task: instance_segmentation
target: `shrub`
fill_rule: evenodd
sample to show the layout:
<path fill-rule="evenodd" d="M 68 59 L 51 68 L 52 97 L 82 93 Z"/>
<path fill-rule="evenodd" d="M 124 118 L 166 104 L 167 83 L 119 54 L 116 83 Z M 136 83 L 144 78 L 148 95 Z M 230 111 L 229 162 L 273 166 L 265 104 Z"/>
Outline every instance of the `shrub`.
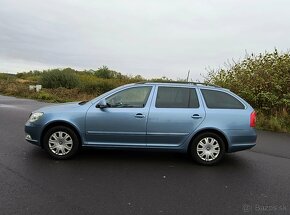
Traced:
<path fill-rule="evenodd" d="M 119 72 L 117 72 L 113 70 L 110 70 L 107 66 L 103 66 L 99 68 L 97 69 L 99 70 L 94 71 L 94 73 L 97 77 L 107 79 L 125 79 L 128 77 L 123 75 Z"/>
<path fill-rule="evenodd" d="M 275 131 L 284 132 L 290 132 L 290 115 L 289 115 L 286 113 L 279 115 L 275 116 L 270 116 L 266 115 L 261 112 L 258 112 L 257 119 L 257 128 L 260 129 Z"/>
<path fill-rule="evenodd" d="M 79 82 L 76 72 L 75 72 L 70 68 L 62 70 L 56 69 L 45 71 L 43 73 L 40 78 L 40 84 L 42 84 L 44 88 L 57 88 L 62 87 L 70 89 L 77 87 L 79 84 Z"/>
<path fill-rule="evenodd" d="M 79 89 L 83 92 L 84 92 L 95 95 L 99 95 L 113 89 L 117 87 L 131 82 L 133 80 L 129 79 L 114 79 L 100 78 L 91 73 L 79 73 L 78 75 L 80 80 Z"/>
<path fill-rule="evenodd" d="M 2 73 L 0 73 L 0 80 L 4 80 L 9 81 L 16 79 L 16 76 L 12 74 Z"/>
<path fill-rule="evenodd" d="M 253 54 L 248 56 L 240 62 L 236 62 L 228 65 L 229 67 L 225 69 L 220 69 L 216 71 L 210 71 L 206 77 L 206 81 L 215 84 L 228 88 L 246 99 L 251 105 L 260 110 L 271 115 L 276 115 L 279 113 L 284 111 L 289 112 L 290 102 L 290 53 L 280 53 L 276 50 L 272 53 L 267 53 L 256 55 Z"/>

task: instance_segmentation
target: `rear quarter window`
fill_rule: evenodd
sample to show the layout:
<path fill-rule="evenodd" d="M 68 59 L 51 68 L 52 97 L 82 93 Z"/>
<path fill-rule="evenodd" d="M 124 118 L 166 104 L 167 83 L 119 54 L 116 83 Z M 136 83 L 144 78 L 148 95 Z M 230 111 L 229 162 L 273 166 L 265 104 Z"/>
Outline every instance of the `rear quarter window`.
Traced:
<path fill-rule="evenodd" d="M 245 106 L 237 99 L 231 95 L 227 93 L 215 90 L 201 89 L 202 94 L 204 98 L 206 105 L 208 108 L 219 109 L 245 109 Z"/>

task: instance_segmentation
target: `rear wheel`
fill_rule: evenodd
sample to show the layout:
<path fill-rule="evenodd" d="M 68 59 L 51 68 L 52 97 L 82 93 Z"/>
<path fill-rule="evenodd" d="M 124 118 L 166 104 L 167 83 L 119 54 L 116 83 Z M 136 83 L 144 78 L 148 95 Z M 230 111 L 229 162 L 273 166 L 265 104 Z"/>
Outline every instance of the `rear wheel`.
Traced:
<path fill-rule="evenodd" d="M 79 141 L 77 136 L 73 130 L 67 127 L 63 126 L 57 126 L 52 128 L 51 128 L 45 133 L 43 141 L 43 146 L 44 148 L 51 157 L 55 159 L 68 159 L 75 155 L 77 153 L 79 146 Z"/>
<path fill-rule="evenodd" d="M 199 135 L 194 139 L 190 147 L 190 154 L 193 159 L 199 163 L 205 165 L 212 165 L 217 163 L 224 157 L 225 151 L 225 144 L 222 138 L 218 135 L 214 133 L 210 132 L 206 132 Z"/>

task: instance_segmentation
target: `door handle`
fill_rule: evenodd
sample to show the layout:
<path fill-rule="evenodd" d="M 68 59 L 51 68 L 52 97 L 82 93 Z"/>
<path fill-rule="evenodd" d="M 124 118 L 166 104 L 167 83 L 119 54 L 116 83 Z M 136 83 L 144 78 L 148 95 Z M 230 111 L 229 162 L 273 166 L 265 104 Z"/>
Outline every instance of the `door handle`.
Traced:
<path fill-rule="evenodd" d="M 198 119 L 203 117 L 198 114 L 193 114 L 191 117 L 195 119 Z"/>
<path fill-rule="evenodd" d="M 135 116 L 135 118 L 146 118 L 144 117 L 146 116 L 141 113 L 137 113 Z"/>

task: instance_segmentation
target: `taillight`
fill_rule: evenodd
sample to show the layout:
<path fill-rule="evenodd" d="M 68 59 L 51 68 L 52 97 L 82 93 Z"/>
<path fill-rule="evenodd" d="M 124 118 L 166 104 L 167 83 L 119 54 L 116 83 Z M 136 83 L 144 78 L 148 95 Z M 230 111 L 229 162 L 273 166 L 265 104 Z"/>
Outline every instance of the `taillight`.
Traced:
<path fill-rule="evenodd" d="M 257 112 L 253 111 L 250 116 L 250 127 L 255 127 L 256 125 L 256 113 Z"/>

